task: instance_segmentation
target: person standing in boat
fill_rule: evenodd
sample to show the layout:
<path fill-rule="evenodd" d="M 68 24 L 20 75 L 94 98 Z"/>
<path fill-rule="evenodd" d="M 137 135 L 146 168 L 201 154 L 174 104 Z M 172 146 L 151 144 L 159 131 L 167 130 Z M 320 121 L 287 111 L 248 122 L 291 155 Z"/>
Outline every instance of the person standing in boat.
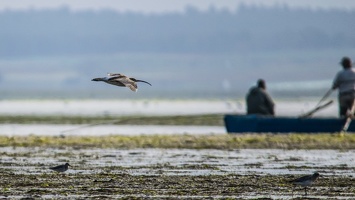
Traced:
<path fill-rule="evenodd" d="M 270 95 L 267 93 L 266 88 L 266 84 L 264 80 L 260 78 L 257 82 L 257 86 L 253 86 L 249 91 L 249 92 L 246 97 L 247 107 L 247 114 L 252 114 L 269 115 L 274 116 L 275 114 L 274 109 L 275 105 Z"/>
<path fill-rule="evenodd" d="M 353 103 L 355 99 L 355 71 L 352 67 L 352 63 L 351 59 L 347 57 L 343 57 L 340 63 L 342 65 L 343 69 L 337 73 L 333 82 L 332 90 L 338 89 L 338 93 L 339 113 L 340 117 L 345 117 L 347 114 L 348 110 L 351 110 Z"/>

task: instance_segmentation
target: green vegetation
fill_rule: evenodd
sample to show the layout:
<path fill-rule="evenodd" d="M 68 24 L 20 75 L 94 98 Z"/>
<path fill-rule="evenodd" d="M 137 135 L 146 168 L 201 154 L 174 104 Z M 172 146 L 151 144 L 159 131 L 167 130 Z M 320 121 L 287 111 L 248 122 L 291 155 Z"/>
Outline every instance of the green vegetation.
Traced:
<path fill-rule="evenodd" d="M 202 135 L 198 136 L 186 135 L 155 135 L 133 136 L 121 136 L 117 135 L 111 136 L 95 136 L 90 137 L 74 136 L 67 136 L 63 135 L 59 137 L 57 136 L 18 136 L 12 137 L 4 136 L 0 136 L 0 147 L 8 146 L 19 147 L 50 147 L 57 148 L 65 146 L 69 146 L 77 148 L 121 148 L 125 149 L 142 148 L 174 148 L 197 149 L 228 149 L 251 148 L 257 149 L 268 148 L 291 149 L 355 149 L 355 134 L 325 134 L 236 134 L 214 135 Z"/>
<path fill-rule="evenodd" d="M 0 124 L 109 124 L 124 125 L 128 124 L 135 125 L 206 125 L 223 126 L 223 114 L 209 114 L 207 115 L 195 115 L 173 116 L 26 116 L 0 116 Z"/>

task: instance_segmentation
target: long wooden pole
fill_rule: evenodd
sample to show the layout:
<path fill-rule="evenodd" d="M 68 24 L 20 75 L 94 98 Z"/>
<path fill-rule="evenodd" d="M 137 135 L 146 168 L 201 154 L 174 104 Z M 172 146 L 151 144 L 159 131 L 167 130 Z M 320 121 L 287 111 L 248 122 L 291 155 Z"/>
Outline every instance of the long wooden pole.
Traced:
<path fill-rule="evenodd" d="M 320 105 L 316 107 L 310 111 L 304 114 L 299 116 L 298 118 L 306 118 L 311 116 L 316 112 L 328 106 L 333 103 L 333 100 L 331 100 L 326 103 L 322 105 Z"/>
<path fill-rule="evenodd" d="M 332 101 L 330 101 L 323 105 L 321 105 L 322 102 L 329 97 L 333 90 L 332 88 L 330 89 L 326 92 L 326 93 L 316 105 L 315 108 L 308 112 L 298 117 L 301 118 L 305 118 L 309 117 L 316 112 L 321 109 L 322 109 L 327 106 L 331 104 L 332 103 L 334 102 Z"/>
<path fill-rule="evenodd" d="M 333 90 L 332 88 L 327 91 L 327 92 L 317 104 L 316 107 L 318 107 L 325 99 L 329 97 Z"/>

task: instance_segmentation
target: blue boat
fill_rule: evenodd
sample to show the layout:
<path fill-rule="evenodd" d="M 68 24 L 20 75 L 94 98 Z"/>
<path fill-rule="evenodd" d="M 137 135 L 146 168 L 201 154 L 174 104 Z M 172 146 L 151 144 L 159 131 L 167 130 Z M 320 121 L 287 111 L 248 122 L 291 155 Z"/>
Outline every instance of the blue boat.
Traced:
<path fill-rule="evenodd" d="M 225 115 L 224 120 L 226 128 L 228 133 L 329 133 L 333 133 L 340 132 L 346 123 L 346 119 L 336 118 L 303 118 L 281 117 L 277 117 L 254 115 Z M 349 132 L 355 132 L 355 121 L 350 124 L 347 130 Z"/>

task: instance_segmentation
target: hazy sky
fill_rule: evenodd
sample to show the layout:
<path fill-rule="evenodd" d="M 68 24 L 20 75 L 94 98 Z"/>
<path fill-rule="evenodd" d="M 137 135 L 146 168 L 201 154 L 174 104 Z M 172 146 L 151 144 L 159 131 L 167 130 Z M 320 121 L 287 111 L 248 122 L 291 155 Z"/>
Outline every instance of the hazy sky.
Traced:
<path fill-rule="evenodd" d="M 203 10 L 208 9 L 212 4 L 217 8 L 225 8 L 234 11 L 240 3 L 259 5 L 266 5 L 268 6 L 277 4 L 280 5 L 287 5 L 291 7 L 310 7 L 316 9 L 320 8 L 325 9 L 339 8 L 342 9 L 355 9 L 355 0 L 0 0 L 0 10 L 9 10 L 26 9 L 30 8 L 34 9 L 51 8 L 55 8 L 65 6 L 67 6 L 73 10 L 93 9 L 95 10 L 105 8 L 114 9 L 120 11 L 136 11 L 148 13 L 157 12 L 183 11 L 187 5 L 191 5 Z"/>

